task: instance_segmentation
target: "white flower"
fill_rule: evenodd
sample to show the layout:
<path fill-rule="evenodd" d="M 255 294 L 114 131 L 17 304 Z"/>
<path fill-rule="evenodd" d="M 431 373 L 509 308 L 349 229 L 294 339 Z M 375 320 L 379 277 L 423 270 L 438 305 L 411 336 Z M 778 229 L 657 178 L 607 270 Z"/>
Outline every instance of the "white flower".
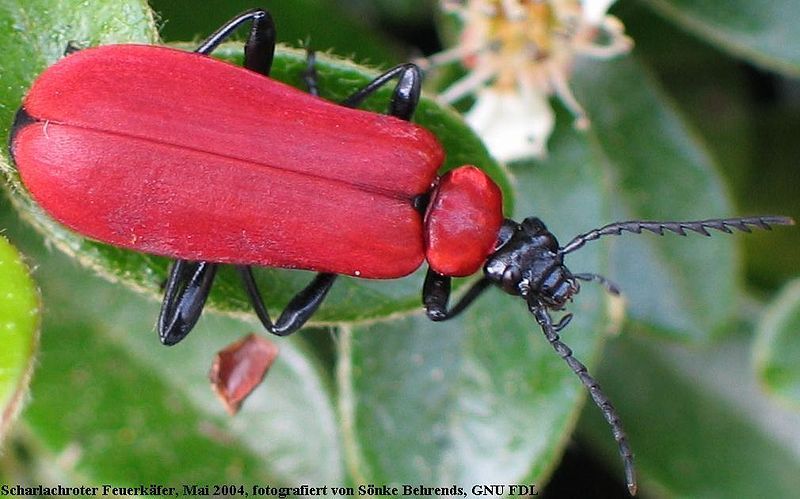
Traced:
<path fill-rule="evenodd" d="M 588 23 L 596 26 L 602 24 L 608 10 L 615 0 L 581 0 L 582 8 L 582 18 Z"/>
<path fill-rule="evenodd" d="M 546 141 L 552 132 L 555 122 L 555 116 L 546 97 L 539 93 L 533 92 L 521 93 L 500 91 L 493 88 L 483 88 L 478 91 L 475 104 L 466 115 L 466 120 L 482 139 L 495 158 L 503 162 L 529 157 L 543 157 L 546 153 Z"/>
<path fill-rule="evenodd" d="M 576 56 L 607 58 L 627 52 L 632 46 L 631 40 L 624 35 L 624 25 L 606 12 L 615 0 L 443 0 L 443 7 L 461 18 L 463 25 L 459 45 L 418 62 L 425 69 L 459 61 L 469 69 L 467 75 L 440 94 L 442 100 L 451 103 L 471 94 L 476 96 L 476 102 L 466 119 L 484 139 L 491 152 L 499 159 L 506 161 L 546 155 L 546 142 L 553 130 L 554 114 L 548 103 L 550 96 L 556 96 L 574 115 L 576 128 L 585 128 L 590 124 L 585 112 L 570 90 L 569 83 Z"/>

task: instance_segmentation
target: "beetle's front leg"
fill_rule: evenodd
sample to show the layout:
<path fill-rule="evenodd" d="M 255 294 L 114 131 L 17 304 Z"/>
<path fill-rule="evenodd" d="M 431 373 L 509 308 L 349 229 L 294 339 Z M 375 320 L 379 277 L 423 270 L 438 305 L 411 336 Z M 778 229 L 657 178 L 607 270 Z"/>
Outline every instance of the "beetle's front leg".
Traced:
<path fill-rule="evenodd" d="M 267 76 L 269 75 L 274 56 L 276 40 L 276 33 L 273 20 L 268 11 L 261 9 L 252 9 L 242 13 L 227 22 L 205 40 L 195 51 L 201 54 L 208 55 L 224 41 L 230 37 L 237 28 L 247 21 L 252 21 L 251 29 L 244 48 L 245 55 L 244 62 L 244 67 Z"/>
<path fill-rule="evenodd" d="M 479 296 L 487 289 L 492 282 L 488 279 L 483 277 L 471 286 L 461 299 L 450 309 L 448 309 L 448 303 L 451 292 L 451 277 L 442 275 L 430 269 L 427 272 L 423 288 L 423 304 L 425 308 L 427 316 L 434 321 L 442 321 L 453 318 L 463 311 Z"/>
<path fill-rule="evenodd" d="M 277 321 L 273 323 L 265 306 L 251 270 L 250 266 L 237 266 L 245 286 L 246 291 L 257 314 L 263 325 L 270 333 L 280 336 L 286 336 L 300 329 L 310 318 L 319 307 L 338 276 L 330 273 L 319 273 L 305 288 L 295 295 L 280 315 Z"/>

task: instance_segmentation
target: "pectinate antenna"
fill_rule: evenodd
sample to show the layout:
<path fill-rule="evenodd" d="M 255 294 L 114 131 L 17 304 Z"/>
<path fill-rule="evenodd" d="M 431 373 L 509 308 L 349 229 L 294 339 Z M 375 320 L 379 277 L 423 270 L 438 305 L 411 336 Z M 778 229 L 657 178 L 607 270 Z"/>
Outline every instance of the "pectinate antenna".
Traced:
<path fill-rule="evenodd" d="M 687 235 L 687 230 L 707 236 L 711 236 L 707 229 L 711 229 L 727 233 L 732 233 L 733 229 L 745 232 L 751 232 L 751 227 L 770 231 L 772 225 L 794 225 L 794 220 L 788 217 L 774 216 L 763 216 L 758 217 L 731 218 L 725 219 L 712 219 L 697 221 L 666 221 L 662 222 L 646 221 L 630 221 L 613 223 L 577 236 L 571 241 L 560 249 L 560 254 L 567 254 L 580 248 L 586 243 L 607 235 L 619 235 L 623 232 L 631 232 L 639 234 L 643 231 L 648 231 L 662 236 L 667 231 L 683 236 Z"/>
<path fill-rule="evenodd" d="M 587 367 L 574 357 L 571 349 L 561 341 L 558 333 L 569 321 L 570 315 L 566 316 L 561 322 L 554 324 L 545 305 L 535 298 L 528 298 L 528 308 L 541 328 L 546 338 L 558 354 L 579 378 L 588 391 L 595 404 L 601 411 L 612 430 L 613 436 L 619 447 L 619 453 L 622 459 L 628 490 L 632 496 L 636 494 L 638 488 L 633 455 L 619 416 L 608 398 L 602 390 L 597 381 L 588 372 Z"/>

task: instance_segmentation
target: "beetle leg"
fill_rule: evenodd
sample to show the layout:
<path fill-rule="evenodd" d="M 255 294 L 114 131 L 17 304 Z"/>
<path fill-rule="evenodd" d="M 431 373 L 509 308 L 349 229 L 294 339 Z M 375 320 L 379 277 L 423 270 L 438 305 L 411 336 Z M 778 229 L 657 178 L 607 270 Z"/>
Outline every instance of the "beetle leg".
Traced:
<path fill-rule="evenodd" d="M 315 96 L 319 96 L 318 75 L 316 69 L 316 60 L 315 51 L 308 47 L 306 48 L 307 56 L 306 68 L 302 75 L 303 80 L 307 87 L 309 93 Z"/>
<path fill-rule="evenodd" d="M 354 108 L 360 105 L 364 100 L 393 79 L 398 79 L 390 103 L 388 114 L 404 120 L 410 120 L 417 106 L 421 91 L 421 70 L 414 64 L 408 63 L 394 67 L 376 78 L 365 87 L 346 98 L 341 104 L 346 107 Z"/>
<path fill-rule="evenodd" d="M 251 9 L 240 14 L 230 20 L 209 36 L 194 52 L 207 55 L 214 51 L 221 43 L 230 37 L 237 28 L 247 21 L 252 21 L 251 29 L 244 48 L 245 55 L 244 62 L 244 67 L 268 77 L 274 56 L 276 40 L 276 33 L 272 16 L 264 9 Z"/>
<path fill-rule="evenodd" d="M 162 343 L 166 345 L 174 345 L 183 339 L 191 330 L 199 319 L 210 290 L 216 271 L 217 265 L 209 262 L 192 262 L 185 260 L 176 260 L 170 271 L 166 285 L 166 289 L 157 325 L 158 332 Z"/>
<path fill-rule="evenodd" d="M 83 48 L 74 41 L 70 40 L 65 48 L 63 53 L 64 57 L 80 51 Z"/>
<path fill-rule="evenodd" d="M 458 302 L 449 311 L 447 306 L 451 292 L 451 277 L 442 275 L 430 269 L 427 273 L 423 288 L 423 302 L 428 318 L 434 321 L 443 321 L 455 317 L 468 307 L 471 303 L 487 289 L 492 282 L 484 277 L 474 283 Z"/>
<path fill-rule="evenodd" d="M 300 329 L 309 319 L 319 307 L 338 276 L 330 273 L 319 273 L 305 288 L 295 295 L 280 315 L 277 322 L 273 323 L 264 304 L 251 270 L 250 266 L 237 266 L 245 286 L 248 295 L 259 318 L 264 326 L 270 333 L 280 336 L 286 336 Z"/>

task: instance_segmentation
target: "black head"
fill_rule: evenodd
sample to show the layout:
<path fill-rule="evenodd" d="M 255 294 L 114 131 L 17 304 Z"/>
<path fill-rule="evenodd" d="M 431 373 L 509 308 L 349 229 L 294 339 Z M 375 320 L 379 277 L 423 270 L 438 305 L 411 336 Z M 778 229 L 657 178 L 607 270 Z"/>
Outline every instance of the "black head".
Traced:
<path fill-rule="evenodd" d="M 556 238 L 538 218 L 530 217 L 519 223 L 507 219 L 501 231 L 497 248 L 484 265 L 484 274 L 491 281 L 510 294 L 522 296 L 530 301 L 535 298 L 551 309 L 559 310 L 581 289 L 576 279 L 563 263 L 563 254 Z"/>
<path fill-rule="evenodd" d="M 670 232 L 684 236 L 690 231 L 709 236 L 709 229 L 730 233 L 734 230 L 750 232 L 750 228 L 770 229 L 770 225 L 791 225 L 795 222 L 789 217 L 765 216 L 754 217 L 677 222 L 630 221 L 613 223 L 577 236 L 566 245 L 560 246 L 557 240 L 540 219 L 533 217 L 526 218 L 520 224 L 507 218 L 501 229 L 495 251 L 488 258 L 484 266 L 484 272 L 486 279 L 510 294 L 521 296 L 531 304 L 538 303 L 551 310 L 561 310 L 580 289 L 578 279 L 598 281 L 614 294 L 618 292 L 613 284 L 596 274 L 574 274 L 563 264 L 564 256 L 583 247 L 586 243 L 608 235 L 618 235 L 624 232 L 640 233 L 646 231 L 661 235 Z"/>

